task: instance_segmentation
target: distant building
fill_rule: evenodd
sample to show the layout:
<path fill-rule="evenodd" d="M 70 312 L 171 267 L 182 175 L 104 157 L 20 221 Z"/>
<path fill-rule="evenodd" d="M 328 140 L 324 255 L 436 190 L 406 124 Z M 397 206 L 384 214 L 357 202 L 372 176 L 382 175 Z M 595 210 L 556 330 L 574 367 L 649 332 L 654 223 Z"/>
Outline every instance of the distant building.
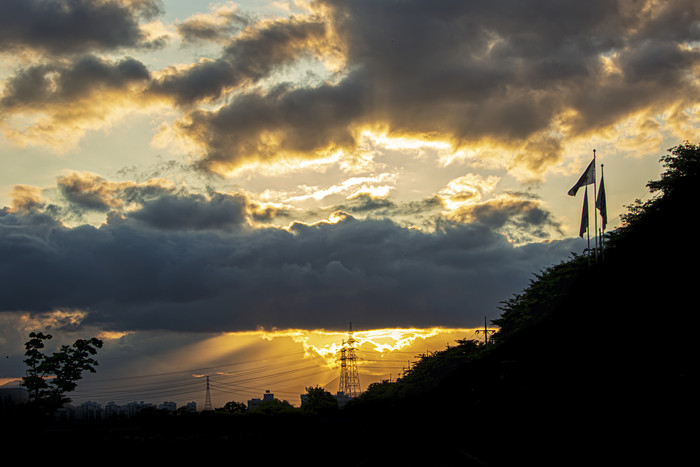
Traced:
<path fill-rule="evenodd" d="M 128 416 L 132 417 L 138 414 L 145 408 L 154 407 L 154 404 L 142 402 L 132 402 L 127 404 Z"/>
<path fill-rule="evenodd" d="M 104 414 L 106 418 L 118 417 L 123 416 L 129 416 L 125 408 L 125 407 L 119 405 L 112 401 L 110 401 L 107 405 L 106 403 Z"/>
<path fill-rule="evenodd" d="M 77 407 L 67 404 L 57 410 L 53 417 L 59 420 L 74 420 L 89 421 L 115 417 L 132 417 L 138 414 L 145 408 L 156 408 L 173 414 L 177 412 L 177 403 L 166 401 L 156 406 L 150 403 L 140 402 L 133 402 L 121 406 L 112 400 L 104 406 L 96 402 L 89 401 L 81 403 Z M 0 414 L 9 412 L 14 405 L 28 403 L 28 391 L 22 387 L 0 387 Z M 196 413 L 196 402 L 192 401 L 182 407 Z"/>
<path fill-rule="evenodd" d="M 341 391 L 332 396 L 336 399 L 339 408 L 342 408 L 351 398 L 350 396 Z M 301 403 L 302 407 L 308 400 L 308 393 L 300 395 Z"/>
<path fill-rule="evenodd" d="M 248 410 L 251 410 L 257 407 L 261 402 L 266 401 L 270 401 L 274 400 L 274 394 L 270 393 L 270 390 L 266 390 L 266 392 L 263 396 L 263 399 L 255 398 L 248 400 L 247 403 Z"/>
<path fill-rule="evenodd" d="M 175 413 L 177 409 L 177 406 L 175 402 L 166 401 L 161 404 L 158 407 L 159 410 L 163 410 L 171 413 Z"/>
<path fill-rule="evenodd" d="M 157 406 L 151 403 L 139 402 L 132 402 L 125 405 L 119 405 L 112 401 L 105 406 L 104 413 L 104 417 L 108 418 L 115 417 L 132 417 L 138 415 L 143 409 L 150 408 L 155 408 L 159 410 L 166 410 L 171 413 L 175 413 L 177 409 L 176 403 L 167 401 L 162 403 Z M 191 406 L 193 412 L 196 411 L 196 404 L 192 402 L 186 405 Z"/>
<path fill-rule="evenodd" d="M 188 403 L 184 406 L 190 410 L 194 413 L 196 413 L 197 409 L 196 402 L 193 401 Z"/>
<path fill-rule="evenodd" d="M 95 420 L 101 420 L 104 415 L 104 411 L 101 405 L 95 402 L 88 401 L 81 404 L 75 409 L 75 418 L 78 420 L 90 421 Z"/>

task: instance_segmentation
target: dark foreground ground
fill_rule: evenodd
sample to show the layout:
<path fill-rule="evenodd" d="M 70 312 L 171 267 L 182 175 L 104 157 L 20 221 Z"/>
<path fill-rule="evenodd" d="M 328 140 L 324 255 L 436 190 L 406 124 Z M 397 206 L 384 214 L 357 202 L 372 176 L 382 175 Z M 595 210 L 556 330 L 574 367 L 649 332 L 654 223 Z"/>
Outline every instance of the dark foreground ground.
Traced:
<path fill-rule="evenodd" d="M 384 413 L 357 418 L 353 416 L 316 417 L 296 415 L 268 416 L 220 416 L 166 417 L 80 424 L 40 424 L 3 419 L 2 442 L 4 457 L 39 455 L 36 459 L 51 462 L 56 459 L 102 463 L 105 459 L 135 462 L 223 462 L 240 465 L 296 465 L 377 466 L 396 465 L 411 466 L 630 465 L 686 465 L 692 458 L 690 431 L 678 424 L 683 417 L 677 412 L 662 413 L 654 412 L 658 407 L 645 405 L 620 407 L 618 412 L 605 413 L 583 404 L 580 410 L 572 410 L 569 405 L 543 407 L 539 399 L 533 399 L 532 404 L 504 418 L 501 409 L 490 413 L 463 413 L 458 406 L 451 411 L 447 400 L 435 401 L 434 406 L 415 413 L 390 414 Z M 673 401 L 669 401 L 668 409 L 673 410 Z"/>

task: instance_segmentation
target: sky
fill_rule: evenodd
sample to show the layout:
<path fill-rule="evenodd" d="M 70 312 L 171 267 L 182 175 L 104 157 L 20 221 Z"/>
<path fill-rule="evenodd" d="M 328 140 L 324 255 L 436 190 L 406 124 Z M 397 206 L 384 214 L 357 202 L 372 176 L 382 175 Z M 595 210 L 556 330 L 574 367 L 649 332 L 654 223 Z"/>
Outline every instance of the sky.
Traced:
<path fill-rule="evenodd" d="M 322 385 L 337 391 L 337 351 L 353 325 L 364 383 L 398 376 L 419 354 L 444 348 L 459 339 L 484 337 L 475 331 L 500 315 L 499 304 L 523 290 L 538 271 L 583 252 L 588 242 L 578 234 L 585 190 L 572 197 L 566 194 L 595 156 L 597 180 L 604 176 L 610 230 L 618 226 L 626 206 L 649 195 L 645 185 L 664 171 L 658 160 L 674 145 L 700 140 L 700 4 L 694 0 L 493 1 L 327 0 L 212 2 L 185 0 L 5 0 L 0 3 L 0 345 L 0 382 L 14 384 L 23 373 L 23 344 L 32 330 L 51 332 L 54 346 L 94 335 L 104 339 L 98 370 L 81 384 L 74 400 L 204 402 L 204 376 L 210 376 L 214 405 L 261 396 L 266 389 L 294 402 L 307 385 Z"/>

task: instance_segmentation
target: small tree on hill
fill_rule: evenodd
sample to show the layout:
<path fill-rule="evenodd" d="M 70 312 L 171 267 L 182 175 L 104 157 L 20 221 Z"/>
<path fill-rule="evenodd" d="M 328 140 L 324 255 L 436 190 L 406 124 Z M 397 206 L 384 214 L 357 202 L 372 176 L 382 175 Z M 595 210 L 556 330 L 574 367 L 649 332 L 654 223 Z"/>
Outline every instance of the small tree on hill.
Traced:
<path fill-rule="evenodd" d="M 328 414 L 337 410 L 338 408 L 338 402 L 332 394 L 322 387 L 317 386 L 315 387 L 307 387 L 307 397 L 302 406 L 303 413 L 320 414 Z"/>
<path fill-rule="evenodd" d="M 248 410 L 246 404 L 240 402 L 234 401 L 230 401 L 225 403 L 225 404 L 222 408 L 217 410 L 218 411 L 229 414 L 244 413 Z"/>
<path fill-rule="evenodd" d="M 293 413 L 297 410 L 286 400 L 283 401 L 276 398 L 272 400 L 265 400 L 259 403 L 255 408 L 250 411 L 250 413 L 264 415 L 275 415 Z"/>
<path fill-rule="evenodd" d="M 96 354 L 98 348 L 102 348 L 103 342 L 96 338 L 76 340 L 71 346 L 65 344 L 57 351 L 50 355 L 45 354 L 42 350 L 45 346 L 45 341 L 53 337 L 49 334 L 31 332 L 29 336 L 30 340 L 25 343 L 26 350 L 24 363 L 27 365 L 26 376 L 22 378 L 22 385 L 29 391 L 29 403 L 45 413 L 51 413 L 72 400 L 64 395 L 74 390 L 84 371 L 94 372 L 98 362 L 91 356 Z"/>
<path fill-rule="evenodd" d="M 673 147 L 668 150 L 669 153 L 660 159 L 666 169 L 659 180 L 652 180 L 646 185 L 651 193 L 656 193 L 655 197 L 643 203 L 637 199 L 633 205 L 626 206 L 629 212 L 621 216 L 623 225 L 618 234 L 637 229 L 638 224 L 647 228 L 648 224 L 658 224 L 657 216 L 661 213 L 666 216 L 684 214 L 695 208 L 697 193 L 697 184 L 700 179 L 700 145 L 685 142 L 684 144 Z"/>

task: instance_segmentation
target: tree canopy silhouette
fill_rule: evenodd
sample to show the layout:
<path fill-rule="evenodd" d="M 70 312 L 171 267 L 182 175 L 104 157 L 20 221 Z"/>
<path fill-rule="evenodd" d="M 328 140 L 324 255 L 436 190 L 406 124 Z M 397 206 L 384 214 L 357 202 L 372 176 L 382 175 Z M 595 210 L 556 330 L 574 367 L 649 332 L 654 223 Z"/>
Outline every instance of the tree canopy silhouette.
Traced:
<path fill-rule="evenodd" d="M 338 402 L 332 394 L 324 388 L 319 386 L 315 386 L 313 387 L 307 387 L 307 396 L 301 407 L 303 412 L 307 414 L 322 415 L 331 415 L 338 411 Z"/>
<path fill-rule="evenodd" d="M 26 376 L 22 378 L 22 384 L 28 391 L 30 404 L 43 413 L 51 413 L 72 400 L 64 394 L 74 390 L 84 371 L 95 372 L 95 367 L 99 363 L 91 356 L 97 354 L 97 349 L 102 347 L 103 342 L 97 338 L 83 339 L 76 340 L 72 345 L 62 345 L 59 350 L 49 355 L 44 353 L 45 341 L 52 339 L 52 335 L 35 332 L 31 332 L 25 346 L 26 351 L 24 363 L 27 365 Z"/>

